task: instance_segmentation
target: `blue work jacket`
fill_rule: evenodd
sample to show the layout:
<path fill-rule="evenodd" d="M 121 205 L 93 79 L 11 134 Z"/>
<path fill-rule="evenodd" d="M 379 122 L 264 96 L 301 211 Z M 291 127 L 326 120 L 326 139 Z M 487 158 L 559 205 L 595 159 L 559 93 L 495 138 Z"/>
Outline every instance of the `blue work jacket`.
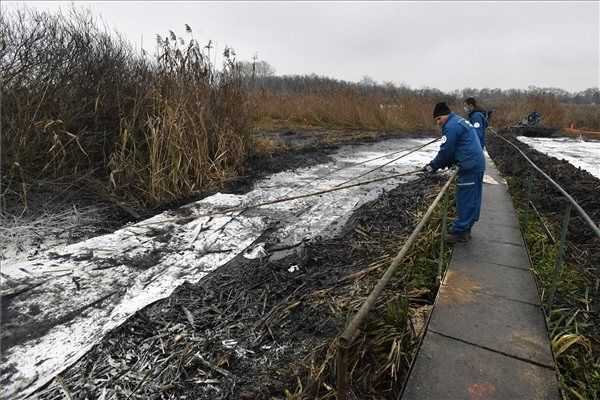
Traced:
<path fill-rule="evenodd" d="M 485 162 L 482 148 L 475 129 L 468 121 L 454 113 L 450 113 L 449 117 L 442 127 L 442 142 L 439 152 L 430 165 L 435 170 L 454 165 L 458 165 L 459 169 L 459 173 L 469 171 L 485 171 Z"/>
<path fill-rule="evenodd" d="M 487 118 L 483 111 L 479 110 L 475 110 L 470 113 L 468 117 L 470 122 L 476 130 L 482 149 L 485 145 L 485 131 L 488 126 Z"/>

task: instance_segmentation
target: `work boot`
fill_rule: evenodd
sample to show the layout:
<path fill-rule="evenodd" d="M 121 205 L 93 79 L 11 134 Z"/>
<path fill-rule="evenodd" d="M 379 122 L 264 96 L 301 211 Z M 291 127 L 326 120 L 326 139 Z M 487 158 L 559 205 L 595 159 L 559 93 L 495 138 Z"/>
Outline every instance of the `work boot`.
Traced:
<path fill-rule="evenodd" d="M 446 242 L 450 244 L 459 243 L 464 243 L 469 241 L 470 240 L 470 236 L 469 232 L 464 232 L 462 233 L 449 233 L 446 237 Z"/>

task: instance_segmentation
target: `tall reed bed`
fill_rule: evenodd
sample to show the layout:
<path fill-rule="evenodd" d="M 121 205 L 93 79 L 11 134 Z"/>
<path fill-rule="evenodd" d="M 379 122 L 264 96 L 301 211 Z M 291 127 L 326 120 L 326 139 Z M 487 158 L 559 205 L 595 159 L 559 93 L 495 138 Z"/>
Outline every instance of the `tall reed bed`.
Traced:
<path fill-rule="evenodd" d="M 253 95 L 253 103 L 255 107 L 254 120 L 256 126 L 265 128 L 289 126 L 326 127 L 379 130 L 401 130 L 412 131 L 431 130 L 434 126 L 431 116 L 431 111 L 435 102 L 432 98 L 417 96 L 409 96 L 398 98 L 391 98 L 380 95 L 364 94 L 355 89 L 342 89 L 325 93 L 313 94 L 279 94 L 268 91 L 261 91 Z"/>
<path fill-rule="evenodd" d="M 439 101 L 447 101 L 455 112 L 463 113 L 463 99 L 474 95 L 484 109 L 494 109 L 492 124 L 501 127 L 510 126 L 526 118 L 529 113 L 536 111 L 542 114 L 544 126 L 558 128 L 575 127 L 600 131 L 600 108 L 593 101 L 600 93 L 597 89 L 589 89 L 583 92 L 586 96 L 561 91 L 557 93 L 534 88 L 526 91 L 512 90 L 484 90 L 467 89 L 450 93 L 444 93 L 435 89 L 414 89 L 390 84 L 380 85 L 366 85 L 313 76 L 270 76 L 256 80 L 255 90 L 251 90 L 255 109 L 253 113 L 255 124 L 262 128 L 299 126 L 312 127 L 346 127 L 377 130 L 431 130 L 435 128 L 431 116 L 434 104 Z M 575 100 L 589 102 L 584 104 L 577 104 Z"/>
<path fill-rule="evenodd" d="M 251 120 L 246 96 L 233 51 L 225 49 L 224 65 L 218 67 L 210 63 L 206 48 L 194 39 L 191 28 L 187 24 L 182 38 L 171 31 L 165 38 L 157 36 L 157 56 L 152 57 L 136 52 L 125 39 L 103 29 L 89 12 L 73 8 L 69 11 L 54 14 L 30 9 L 3 12 L 0 18 L 0 72 L 2 76 L 1 166 L 2 170 L 3 198 L 25 200 L 28 188 L 35 182 L 70 176 L 81 176 L 120 197 L 147 206 L 183 197 L 216 184 L 242 167 L 249 145 Z"/>
<path fill-rule="evenodd" d="M 129 192 L 140 193 L 145 200 L 155 203 L 175 199 L 220 183 L 243 168 L 245 157 L 249 150 L 251 123 L 246 93 L 242 86 L 233 51 L 225 49 L 225 64 L 219 72 L 214 68 L 198 43 L 192 40 L 187 42 L 171 33 L 167 39 L 157 38 L 159 45 L 158 64 L 152 72 L 152 79 L 137 93 L 131 110 L 121 118 L 117 142 L 108 165 L 111 171 L 110 178 L 116 192 L 125 197 Z"/>

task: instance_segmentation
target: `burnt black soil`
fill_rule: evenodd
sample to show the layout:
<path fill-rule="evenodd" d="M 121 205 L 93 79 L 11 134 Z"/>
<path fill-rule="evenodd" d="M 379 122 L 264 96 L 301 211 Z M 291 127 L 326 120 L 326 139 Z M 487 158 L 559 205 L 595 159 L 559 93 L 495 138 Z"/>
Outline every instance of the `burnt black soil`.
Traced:
<path fill-rule="evenodd" d="M 564 137 L 564 134 L 559 130 L 561 129 L 546 127 L 513 127 L 503 131 L 504 134 L 509 134 L 512 136 L 540 137 L 545 137 L 549 138 L 556 137 Z"/>
<path fill-rule="evenodd" d="M 435 176 L 403 184 L 358 209 L 337 237 L 330 239 L 317 238 L 295 249 L 292 254 L 276 261 L 236 259 L 211 273 L 196 285 L 185 284 L 167 299 L 155 303 L 138 312 L 63 374 L 65 388 L 76 399 L 97 398 L 105 387 L 108 397 L 116 392 L 119 398 L 254 399 L 284 398 L 284 389 L 294 390 L 309 355 L 316 348 L 330 342 L 343 327 L 344 321 L 324 298 L 352 291 L 352 281 L 342 279 L 353 273 L 364 270 L 372 260 L 385 254 L 382 245 L 409 233 L 419 220 L 418 210 L 430 201 L 445 178 Z M 55 383 L 41 393 L 43 399 L 64 398 L 63 389 Z M 424 289 L 419 303 L 431 303 L 433 294 Z M 425 278 L 419 276 L 420 281 L 435 281 L 435 275 Z M 258 241 L 269 241 L 268 234 Z"/>

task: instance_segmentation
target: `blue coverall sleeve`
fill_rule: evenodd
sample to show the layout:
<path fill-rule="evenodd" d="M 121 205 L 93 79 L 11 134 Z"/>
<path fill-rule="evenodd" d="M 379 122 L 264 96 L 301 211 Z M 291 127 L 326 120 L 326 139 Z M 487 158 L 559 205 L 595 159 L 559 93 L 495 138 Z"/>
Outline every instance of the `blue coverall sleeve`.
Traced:
<path fill-rule="evenodd" d="M 470 121 L 477 131 L 481 146 L 484 147 L 485 145 L 485 139 L 484 134 L 487 120 L 486 122 L 484 115 L 480 112 L 475 112 L 471 117 L 471 121 Z"/>
<path fill-rule="evenodd" d="M 442 143 L 440 149 L 438 153 L 434 159 L 430 164 L 434 171 L 441 168 L 448 167 L 452 165 L 454 161 L 454 153 L 455 153 L 457 137 L 458 133 L 456 129 L 448 129 L 443 132 Z"/>

